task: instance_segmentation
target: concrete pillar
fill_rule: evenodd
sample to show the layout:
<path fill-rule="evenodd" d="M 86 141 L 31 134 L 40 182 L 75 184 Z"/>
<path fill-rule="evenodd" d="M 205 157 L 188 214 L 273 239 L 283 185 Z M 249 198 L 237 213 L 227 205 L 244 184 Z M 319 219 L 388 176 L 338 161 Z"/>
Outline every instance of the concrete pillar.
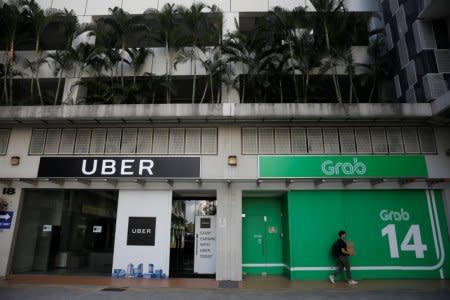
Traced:
<path fill-rule="evenodd" d="M 13 212 L 12 223 L 10 229 L 0 229 L 0 278 L 5 277 L 9 272 L 12 263 L 14 247 L 14 237 L 18 229 L 18 221 L 20 213 L 21 198 L 22 192 L 22 188 L 16 188 L 13 186 L 9 186 L 4 184 L 0 184 L 0 202 L 7 202 L 7 211 Z M 14 194 L 3 194 L 2 192 L 5 187 L 14 188 Z"/>
<path fill-rule="evenodd" d="M 242 220 L 241 216 L 242 210 L 242 190 L 237 187 L 233 187 L 233 182 L 228 186 L 224 186 L 217 190 L 217 230 L 216 247 L 217 251 L 216 256 L 216 279 L 219 281 L 238 281 L 242 280 Z"/>

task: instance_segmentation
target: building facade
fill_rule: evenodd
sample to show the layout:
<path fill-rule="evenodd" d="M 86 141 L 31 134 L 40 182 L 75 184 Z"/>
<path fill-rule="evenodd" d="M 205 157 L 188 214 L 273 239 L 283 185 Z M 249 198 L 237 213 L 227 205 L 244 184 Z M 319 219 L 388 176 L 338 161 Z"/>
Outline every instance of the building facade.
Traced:
<path fill-rule="evenodd" d="M 424 58 L 429 51 L 423 47 L 403 61 L 401 47 L 408 34 L 421 24 L 429 22 L 435 0 L 419 5 L 412 21 L 406 12 L 414 1 L 346 1 L 347 11 L 385 17 L 369 18 L 371 28 L 386 28 L 388 51 L 400 53 L 400 65 L 395 65 L 393 85 L 385 84 L 379 95 L 389 95 L 389 86 L 400 100 L 380 103 L 330 103 L 334 101 L 274 103 L 246 102 L 242 94 L 245 78 L 240 81 L 240 89 L 220 82 L 220 104 L 212 95 L 208 103 L 190 103 L 190 89 L 187 104 L 174 95 L 174 103 L 147 102 L 143 104 L 123 104 L 68 103 L 89 93 L 89 89 L 74 83 L 91 75 L 84 72 L 66 72 L 60 105 L 0 106 L 0 188 L 1 192 L 0 275 L 39 273 L 63 274 L 72 273 L 142 278 L 209 277 L 225 282 L 237 282 L 250 275 L 282 275 L 292 279 L 326 279 L 334 264 L 330 250 L 339 230 L 345 229 L 357 249 L 352 261 L 355 278 L 395 278 L 450 279 L 450 139 L 449 116 L 450 98 L 447 86 L 429 97 L 426 91 L 427 77 L 439 76 L 446 80 L 445 62 L 438 60 L 444 49 L 431 50 L 436 64 L 430 67 Z M 223 36 L 241 26 L 249 32 L 257 18 L 276 6 L 292 9 L 300 5 L 315 13 L 309 1 L 204 1 L 219 6 L 223 13 Z M 165 1 L 54 1 L 38 1 L 43 8 L 71 8 L 82 22 L 89 23 L 108 13 L 108 8 L 117 6 L 137 15 L 149 8 L 162 9 Z M 206 77 L 200 62 L 182 62 L 173 72 L 182 93 L 186 85 L 181 80 L 195 73 Z M 163 46 L 153 47 L 154 57 L 141 67 L 161 75 L 168 71 Z M 357 64 L 370 62 L 366 53 L 369 45 L 354 45 L 351 50 Z M 45 64 L 38 70 L 43 82 L 56 82 L 57 78 Z M 449 15 L 436 15 L 440 25 L 450 26 Z M 408 22 L 402 35 L 398 31 L 402 15 Z M 346 68 L 340 65 L 334 68 L 338 75 L 347 77 Z M 413 73 L 421 62 L 432 70 Z M 19 50 L 18 59 L 33 55 L 29 50 Z M 134 70 L 125 64 L 123 73 L 132 78 Z M 191 1 L 179 1 L 175 4 L 191 5 Z M 234 66 L 240 75 L 246 69 Z M 415 91 L 414 102 L 408 95 Z"/>

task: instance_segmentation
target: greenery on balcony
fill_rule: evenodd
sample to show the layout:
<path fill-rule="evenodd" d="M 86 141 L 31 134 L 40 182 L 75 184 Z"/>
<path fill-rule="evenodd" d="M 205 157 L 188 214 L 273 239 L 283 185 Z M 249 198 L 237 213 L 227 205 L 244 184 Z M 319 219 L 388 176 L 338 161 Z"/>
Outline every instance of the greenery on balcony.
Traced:
<path fill-rule="evenodd" d="M 159 11 L 150 9 L 139 15 L 132 15 L 120 8 L 112 8 L 109 15 L 94 17 L 91 24 L 80 24 L 73 10 L 42 10 L 34 0 L 11 0 L 5 3 L 0 0 L 0 49 L 3 53 L 0 69 L 0 105 L 115 104 L 128 103 L 221 103 L 223 89 L 237 91 L 241 102 L 327 102 L 348 103 L 384 101 L 381 92 L 383 83 L 390 80 L 391 58 L 386 55 L 383 31 L 367 32 L 368 53 L 371 60 L 367 65 L 355 62 L 352 48 L 360 37 L 361 28 L 367 28 L 369 15 L 349 13 L 341 0 L 311 0 L 315 9 L 313 13 L 301 6 L 289 11 L 278 7 L 255 18 L 251 30 L 244 30 L 236 20 L 236 31 L 223 34 L 223 13 L 215 6 L 208 6 L 198 2 L 189 7 L 167 4 Z M 177 67 L 190 63 L 190 76 L 176 74 Z M 157 60 L 164 60 L 164 72 L 155 73 L 154 66 Z M 42 66 L 50 66 L 54 76 L 42 77 Z M 22 50 L 31 50 L 32 54 L 22 58 Z"/>

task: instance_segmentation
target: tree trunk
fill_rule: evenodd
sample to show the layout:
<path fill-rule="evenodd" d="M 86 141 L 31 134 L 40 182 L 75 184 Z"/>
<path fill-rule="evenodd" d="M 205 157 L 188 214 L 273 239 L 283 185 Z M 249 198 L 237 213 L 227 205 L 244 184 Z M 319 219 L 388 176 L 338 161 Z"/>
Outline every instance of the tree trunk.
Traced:
<path fill-rule="evenodd" d="M 5 54 L 4 65 L 4 73 L 3 88 L 2 101 L 4 98 L 5 104 L 6 105 L 8 105 L 9 98 L 8 93 L 8 81 L 9 65 L 8 54 Z"/>
<path fill-rule="evenodd" d="M 241 103 L 244 103 L 245 101 L 245 97 L 246 81 L 246 75 L 243 75 L 242 93 L 241 98 Z"/>
<path fill-rule="evenodd" d="M 373 81 L 369 96 L 368 102 L 371 103 L 372 101 L 373 95 L 375 90 L 376 84 L 376 78 L 374 78 Z"/>
<path fill-rule="evenodd" d="M 323 22 L 323 23 L 325 34 L 326 44 L 328 53 L 330 57 L 329 57 L 331 64 L 332 62 L 331 70 L 332 74 L 332 78 L 338 102 L 341 103 L 342 103 L 342 98 L 336 76 L 336 72 L 332 57 L 331 56 L 331 47 L 329 37 L 328 27 L 326 21 Z"/>
<path fill-rule="evenodd" d="M 207 79 L 207 83 L 206 81 L 205 86 L 202 96 L 200 103 L 203 103 L 204 99 L 205 99 L 209 83 L 209 79 Z"/>
<path fill-rule="evenodd" d="M 298 86 L 297 80 L 296 78 L 294 65 L 292 65 L 292 70 L 293 69 L 292 73 L 294 85 L 296 97 L 296 98 L 297 103 L 300 99 L 299 91 Z M 294 56 L 292 46 L 290 41 L 289 43 L 290 55 L 292 64 L 293 64 L 294 60 Z"/>
<path fill-rule="evenodd" d="M 279 82 L 280 98 L 280 103 L 283 103 L 284 102 L 283 95 L 283 90 L 282 79 L 280 79 Z"/>
<path fill-rule="evenodd" d="M 305 74 L 306 77 L 304 89 L 304 102 L 307 103 L 308 101 L 308 96 L 309 84 L 310 76 L 309 71 L 306 71 Z"/>
<path fill-rule="evenodd" d="M 212 73 L 210 71 L 209 77 L 210 75 L 210 79 L 209 81 L 210 85 L 211 99 L 211 103 L 215 102 L 214 101 L 214 85 Z"/>
<path fill-rule="evenodd" d="M 170 96 L 169 71 L 169 63 L 170 57 L 168 44 L 168 40 L 166 40 L 166 44 L 165 48 L 166 52 L 166 85 L 167 83 L 166 90 L 166 101 L 169 105 L 170 101 Z"/>
<path fill-rule="evenodd" d="M 54 105 L 57 105 L 59 94 L 62 78 L 62 74 L 63 72 L 61 69 L 59 72 L 58 81 L 57 85 L 56 92 L 54 100 Z"/>

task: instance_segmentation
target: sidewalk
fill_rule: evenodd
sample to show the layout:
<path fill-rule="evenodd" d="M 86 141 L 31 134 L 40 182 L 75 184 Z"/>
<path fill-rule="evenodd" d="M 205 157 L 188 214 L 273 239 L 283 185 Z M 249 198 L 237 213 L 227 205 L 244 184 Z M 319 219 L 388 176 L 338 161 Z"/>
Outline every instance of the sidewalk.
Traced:
<path fill-rule="evenodd" d="M 350 287 L 342 281 L 333 286 L 327 282 L 317 281 L 289 281 L 283 278 L 272 277 L 266 278 L 250 278 L 243 281 L 240 289 L 221 289 L 217 287 L 217 282 L 213 280 L 201 279 L 143 280 L 116 280 L 105 277 L 58 276 L 29 275 L 25 276 L 15 276 L 8 280 L 0 280 L 0 299 L 16 300 L 31 299 L 46 299 L 50 300 L 71 299 L 129 299 L 138 300 L 142 299 L 193 300 L 213 299 L 218 300 L 228 300 L 243 299 L 247 300 L 300 299 L 320 300 L 325 299 L 380 299 L 384 300 L 393 299 L 399 300 L 408 299 L 450 299 L 450 281 L 426 280 L 380 280 L 362 281 L 359 285 Z"/>

